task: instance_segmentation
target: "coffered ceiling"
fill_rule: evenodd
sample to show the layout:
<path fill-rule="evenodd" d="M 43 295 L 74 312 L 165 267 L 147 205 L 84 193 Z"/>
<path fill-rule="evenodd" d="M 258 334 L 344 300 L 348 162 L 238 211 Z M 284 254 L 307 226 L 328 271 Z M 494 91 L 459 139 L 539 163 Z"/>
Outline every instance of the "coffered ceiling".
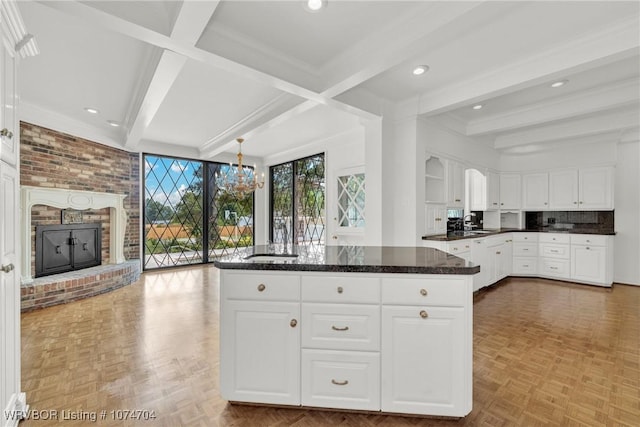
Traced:
<path fill-rule="evenodd" d="M 311 14 L 303 0 L 282 1 L 18 1 L 26 26 L 38 43 L 41 55 L 23 60 L 20 73 L 21 119 L 124 149 L 207 159 L 228 156 L 237 150 L 233 139 L 244 136 L 243 150 L 250 156 L 263 157 L 291 149 L 358 127 L 361 121 L 385 115 L 389 120 L 415 115 L 430 117 L 458 132 L 507 153 L 527 152 L 564 141 L 637 138 L 640 118 L 640 4 L 636 1 L 499 2 L 405 1 L 327 1 L 327 8 Z M 422 63 L 430 70 L 421 76 L 413 76 L 411 70 Z M 566 80 L 562 87 L 550 88 L 551 82 Z M 85 112 L 86 107 L 98 109 L 98 115 Z M 470 109 L 480 103 L 483 109 Z"/>

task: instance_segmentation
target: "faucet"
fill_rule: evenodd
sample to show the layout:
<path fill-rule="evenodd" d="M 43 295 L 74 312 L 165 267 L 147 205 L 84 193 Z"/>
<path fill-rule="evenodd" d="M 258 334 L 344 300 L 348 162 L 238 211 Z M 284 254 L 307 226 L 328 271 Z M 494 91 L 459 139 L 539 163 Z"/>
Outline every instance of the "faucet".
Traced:
<path fill-rule="evenodd" d="M 476 216 L 476 214 L 475 213 L 471 213 L 469 214 L 464 216 L 460 221 L 460 225 L 461 225 L 463 230 L 470 230 L 474 228 L 474 224 L 473 226 L 472 224 L 466 225 L 466 220 L 468 217 L 470 222 L 471 218 Z"/>

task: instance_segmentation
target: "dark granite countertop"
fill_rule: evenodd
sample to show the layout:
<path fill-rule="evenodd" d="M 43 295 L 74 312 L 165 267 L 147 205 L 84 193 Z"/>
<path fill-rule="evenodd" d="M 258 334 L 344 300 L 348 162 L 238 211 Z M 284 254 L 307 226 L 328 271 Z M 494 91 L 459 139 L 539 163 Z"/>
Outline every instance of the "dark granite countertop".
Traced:
<path fill-rule="evenodd" d="M 392 273 L 425 274 L 453 274 L 470 275 L 480 272 L 480 266 L 450 254 L 435 249 L 422 247 L 388 247 L 366 246 L 325 246 L 321 245 L 303 246 L 264 245 L 248 247 L 235 254 L 214 261 L 214 265 L 221 269 L 263 270 L 337 272 Z M 264 259 L 265 254 L 272 259 Z"/>
<path fill-rule="evenodd" d="M 577 228 L 569 229 L 545 227 L 540 228 L 518 229 L 511 228 L 493 229 L 482 230 L 482 233 L 472 232 L 466 232 L 463 234 L 455 234 L 451 233 L 435 235 L 422 236 L 422 240 L 439 241 L 453 241 L 465 239 L 472 239 L 491 236 L 504 233 L 517 232 L 539 232 L 552 233 L 575 234 L 613 235 L 616 235 L 615 231 L 603 229 L 591 228 Z"/>

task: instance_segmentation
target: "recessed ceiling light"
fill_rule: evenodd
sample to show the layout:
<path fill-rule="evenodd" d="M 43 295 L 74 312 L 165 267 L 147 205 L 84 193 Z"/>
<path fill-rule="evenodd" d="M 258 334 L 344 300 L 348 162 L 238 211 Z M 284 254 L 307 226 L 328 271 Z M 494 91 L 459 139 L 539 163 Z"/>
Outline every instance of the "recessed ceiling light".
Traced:
<path fill-rule="evenodd" d="M 416 76 L 424 74 L 425 72 L 429 70 L 429 66 L 425 65 L 421 65 L 416 67 L 415 67 L 412 72 Z"/>
<path fill-rule="evenodd" d="M 306 3 L 306 9 L 311 12 L 317 12 L 319 11 L 327 5 L 327 1 L 325 0 L 308 0 Z"/>
<path fill-rule="evenodd" d="M 84 110 L 89 113 L 92 114 L 98 114 L 99 111 L 97 109 L 89 107 L 85 107 Z"/>
<path fill-rule="evenodd" d="M 562 81 L 557 81 L 551 84 L 550 86 L 553 88 L 555 88 L 560 87 L 564 85 L 569 81 L 567 80 L 560 80 Z"/>
<path fill-rule="evenodd" d="M 473 106 L 472 109 L 477 110 L 481 109 L 483 108 L 483 104 L 477 104 Z"/>
<path fill-rule="evenodd" d="M 110 126 L 114 127 L 118 127 L 121 125 L 117 122 L 112 120 L 108 120 L 107 122 Z"/>

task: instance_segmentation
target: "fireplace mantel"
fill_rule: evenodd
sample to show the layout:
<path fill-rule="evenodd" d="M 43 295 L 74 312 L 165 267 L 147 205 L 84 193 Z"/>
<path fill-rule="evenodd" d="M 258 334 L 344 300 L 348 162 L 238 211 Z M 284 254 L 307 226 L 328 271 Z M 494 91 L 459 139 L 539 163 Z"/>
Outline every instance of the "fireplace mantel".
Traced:
<path fill-rule="evenodd" d="M 32 207 L 36 205 L 44 205 L 64 209 L 70 208 L 80 210 L 110 208 L 110 264 L 120 264 L 125 262 L 124 253 L 124 240 L 127 222 L 127 214 L 124 208 L 123 200 L 127 195 L 109 193 L 93 192 L 41 187 L 21 186 L 22 250 L 21 280 L 23 284 L 29 284 L 33 282 L 31 274 L 31 253 L 32 249 L 31 228 L 32 224 L 31 215 Z"/>

